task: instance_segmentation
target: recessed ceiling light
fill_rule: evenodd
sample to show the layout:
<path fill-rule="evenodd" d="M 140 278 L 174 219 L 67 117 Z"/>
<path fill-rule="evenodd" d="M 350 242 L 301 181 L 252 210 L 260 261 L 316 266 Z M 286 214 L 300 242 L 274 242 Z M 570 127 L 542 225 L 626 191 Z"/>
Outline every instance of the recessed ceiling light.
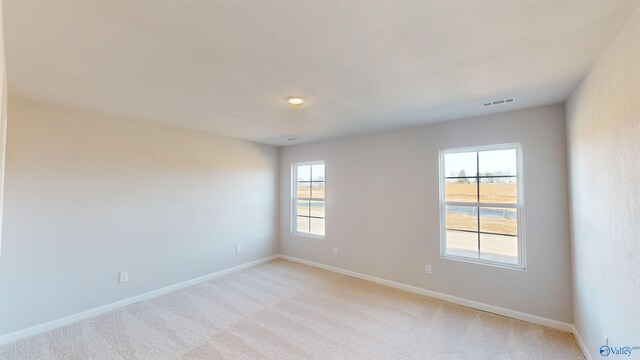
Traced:
<path fill-rule="evenodd" d="M 304 101 L 301 97 L 295 96 L 289 96 L 291 97 L 287 97 L 286 99 L 290 104 L 295 105 L 299 105 L 303 103 Z"/>

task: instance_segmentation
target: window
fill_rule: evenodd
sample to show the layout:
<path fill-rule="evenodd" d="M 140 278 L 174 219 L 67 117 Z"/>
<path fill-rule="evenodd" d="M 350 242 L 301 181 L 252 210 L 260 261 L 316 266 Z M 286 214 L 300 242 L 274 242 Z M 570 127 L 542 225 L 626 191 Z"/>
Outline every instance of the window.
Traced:
<path fill-rule="evenodd" d="M 513 144 L 464 149 L 443 150 L 440 154 L 440 169 L 441 174 L 440 189 L 441 219 L 441 253 L 442 257 L 523 269 L 525 268 L 523 228 L 522 150 L 519 144 Z"/>
<path fill-rule="evenodd" d="M 292 233 L 308 236 L 324 238 L 325 232 L 325 164 L 321 161 L 294 164 L 292 168 L 293 177 L 292 206 Z"/>

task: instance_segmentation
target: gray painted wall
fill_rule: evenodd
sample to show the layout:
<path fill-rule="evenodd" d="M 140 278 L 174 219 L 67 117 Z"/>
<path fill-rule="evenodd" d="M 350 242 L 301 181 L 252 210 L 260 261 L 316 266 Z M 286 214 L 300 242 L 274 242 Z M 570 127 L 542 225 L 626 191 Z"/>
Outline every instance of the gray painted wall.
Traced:
<path fill-rule="evenodd" d="M 5 334 L 254 260 L 278 253 L 277 214 L 278 148 L 161 125 L 100 115 L 27 101 L 10 99 L 9 116 L 3 239 L 0 266 L 0 334 Z M 118 284 L 118 272 L 129 270 L 130 282 Z M 235 244 L 243 245 L 243 253 L 235 255 Z"/>
<path fill-rule="evenodd" d="M 468 299 L 572 324 L 572 297 L 571 288 L 565 123 L 564 106 L 556 105 L 482 117 L 451 121 L 394 131 L 282 148 L 280 152 L 280 203 L 281 253 Z M 522 271 L 442 259 L 439 254 L 439 194 L 438 151 L 442 149 L 514 142 L 522 142 L 524 151 L 524 182 L 527 270 Z M 291 164 L 296 161 L 326 160 L 327 222 L 325 240 L 290 235 Z M 424 264 L 433 265 L 433 275 L 424 275 Z M 333 256 L 333 247 L 338 247 L 338 256 Z"/>
<path fill-rule="evenodd" d="M 634 10 L 625 26 L 567 102 L 568 145 L 570 156 L 574 290 L 574 313 L 575 325 L 592 356 L 600 359 L 599 348 L 606 343 L 602 333 L 608 336 L 610 346 L 640 346 L 640 187 L 637 180 L 640 175 L 639 143 L 640 136 L 640 6 Z M 635 351 L 632 358 L 640 358 L 640 351 Z"/>

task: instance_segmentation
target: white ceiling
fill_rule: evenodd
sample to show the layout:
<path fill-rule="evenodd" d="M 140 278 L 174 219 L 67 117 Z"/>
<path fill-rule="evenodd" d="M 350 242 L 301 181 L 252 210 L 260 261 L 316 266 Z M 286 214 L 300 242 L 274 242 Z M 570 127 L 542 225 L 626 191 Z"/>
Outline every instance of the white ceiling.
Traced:
<path fill-rule="evenodd" d="M 291 145 L 287 138 L 296 137 L 298 143 L 437 121 L 563 102 L 617 33 L 637 1 L 276 1 L 89 1 L 85 2 L 4 0 L 7 70 L 10 96 L 30 98 L 99 112 L 162 122 L 274 145 Z M 515 96 L 515 103 L 487 108 L 480 106 L 484 101 Z M 283 100 L 290 95 L 302 95 L 307 102 L 295 108 Z"/>

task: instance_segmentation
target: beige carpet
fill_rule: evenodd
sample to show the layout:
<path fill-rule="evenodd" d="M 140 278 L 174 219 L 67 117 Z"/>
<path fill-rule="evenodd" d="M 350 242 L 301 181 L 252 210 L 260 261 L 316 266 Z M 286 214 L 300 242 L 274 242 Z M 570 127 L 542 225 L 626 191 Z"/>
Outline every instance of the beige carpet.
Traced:
<path fill-rule="evenodd" d="M 205 360 L 222 359 L 459 359 L 584 359 L 574 338 L 571 334 L 405 292 L 283 260 L 277 260 L 89 319 L 0 348 L 0 359 L 142 359 L 146 360 L 175 359 Z"/>

